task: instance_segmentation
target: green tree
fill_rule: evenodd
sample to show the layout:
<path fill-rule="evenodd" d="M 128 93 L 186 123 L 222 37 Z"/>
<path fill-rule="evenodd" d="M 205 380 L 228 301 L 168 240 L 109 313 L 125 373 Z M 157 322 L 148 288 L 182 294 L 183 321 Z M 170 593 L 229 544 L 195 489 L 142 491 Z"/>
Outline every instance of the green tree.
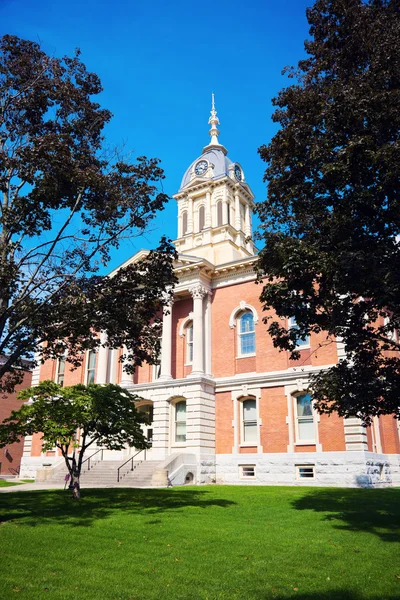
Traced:
<path fill-rule="evenodd" d="M 267 164 L 265 179 L 268 183 L 268 198 L 258 206 L 265 246 L 260 255 L 259 270 L 268 279 L 261 296 L 265 308 L 273 307 L 278 316 L 294 316 L 298 327 L 288 330 L 276 319 L 268 325 L 277 347 L 290 351 L 293 358 L 299 357 L 295 341 L 313 332 L 326 331 L 329 335 L 344 340 L 347 359 L 314 377 L 311 386 L 318 410 L 327 412 L 336 411 L 342 416 L 357 415 L 367 422 L 372 415 L 393 414 L 399 417 L 400 364 L 398 331 L 400 327 L 400 204 L 400 6 L 398 0 L 318 0 L 307 12 L 311 38 L 304 43 L 308 57 L 286 71 L 294 81 L 272 101 L 277 108 L 272 119 L 281 126 L 269 144 L 258 149 Z"/>
<path fill-rule="evenodd" d="M 135 403 L 139 398 L 119 386 L 111 384 L 102 386 L 94 384 L 62 387 L 50 380 L 41 382 L 38 386 L 29 388 L 19 393 L 19 398 L 30 401 L 3 421 L 0 425 L 0 447 L 20 441 L 25 436 L 41 432 L 43 451 L 56 447 L 60 449 L 71 478 L 73 499 L 80 499 L 80 479 L 83 460 L 87 449 L 93 444 L 112 450 L 119 450 L 127 446 L 143 449 L 149 447 L 141 428 L 141 424 L 146 422 L 147 417 L 135 409 Z"/>
<path fill-rule="evenodd" d="M 0 386 L 10 392 L 21 378 L 21 358 L 31 358 L 35 352 L 40 359 L 61 357 L 67 350 L 67 359 L 74 367 L 81 363 L 84 350 L 98 347 L 100 330 L 106 331 L 110 347 L 126 346 L 133 366 L 155 355 L 160 329 L 152 322 L 160 311 L 162 294 L 173 282 L 172 263 L 174 251 L 170 243 L 162 238 L 159 248 L 144 257 L 140 264 L 130 265 L 108 278 L 100 275 L 109 261 L 111 250 L 118 249 L 124 240 L 143 234 L 158 211 L 162 210 L 168 198 L 159 188 L 164 176 L 157 159 L 138 158 L 132 162 L 119 152 L 106 146 L 102 131 L 113 115 L 98 104 L 95 97 L 103 90 L 97 74 L 88 72 L 77 51 L 74 57 L 54 58 L 47 56 L 37 43 L 6 35 L 0 39 L 0 354 L 4 359 L 0 365 Z"/>

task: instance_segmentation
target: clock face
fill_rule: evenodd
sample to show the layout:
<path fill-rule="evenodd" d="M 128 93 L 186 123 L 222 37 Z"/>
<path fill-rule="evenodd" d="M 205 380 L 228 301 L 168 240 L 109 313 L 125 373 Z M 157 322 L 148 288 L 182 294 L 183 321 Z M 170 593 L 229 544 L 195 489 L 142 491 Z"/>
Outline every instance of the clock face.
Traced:
<path fill-rule="evenodd" d="M 203 160 L 202 160 L 198 162 L 195 167 L 195 174 L 199 176 L 203 175 L 207 170 L 208 169 L 208 165 L 207 161 Z"/>
<path fill-rule="evenodd" d="M 235 165 L 234 172 L 235 176 L 238 181 L 242 181 L 242 172 L 239 166 L 237 165 Z"/>

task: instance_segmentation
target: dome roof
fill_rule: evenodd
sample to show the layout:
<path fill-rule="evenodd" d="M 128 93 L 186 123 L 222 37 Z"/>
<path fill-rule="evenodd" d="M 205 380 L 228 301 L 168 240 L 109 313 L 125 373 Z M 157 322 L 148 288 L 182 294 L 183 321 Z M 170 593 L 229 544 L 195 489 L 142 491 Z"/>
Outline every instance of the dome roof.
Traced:
<path fill-rule="evenodd" d="M 234 164 L 226 155 L 222 147 L 218 148 L 219 147 L 212 148 L 208 147 L 204 153 L 193 162 L 186 171 L 181 182 L 180 190 L 187 186 L 193 178 L 194 174 L 194 168 L 197 163 L 204 160 L 212 167 L 212 172 L 213 174 L 211 178 L 213 180 L 229 175 L 229 167 Z"/>

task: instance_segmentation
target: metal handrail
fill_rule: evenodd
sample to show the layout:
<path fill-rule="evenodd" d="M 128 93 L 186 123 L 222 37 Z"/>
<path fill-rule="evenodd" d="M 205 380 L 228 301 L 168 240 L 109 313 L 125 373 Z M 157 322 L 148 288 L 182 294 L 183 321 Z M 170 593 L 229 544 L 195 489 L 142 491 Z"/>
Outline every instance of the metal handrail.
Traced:
<path fill-rule="evenodd" d="M 144 451 L 144 460 L 146 460 L 146 449 L 140 449 L 136 454 L 131 457 L 121 465 L 120 466 L 117 470 L 117 482 L 121 481 L 120 480 L 120 469 L 126 465 L 127 463 L 131 461 L 131 466 L 130 470 L 133 471 L 136 466 L 136 464 L 134 467 L 133 462 L 134 458 L 139 454 Z"/>
<path fill-rule="evenodd" d="M 86 470 L 90 471 L 90 462 L 91 458 L 100 452 L 101 452 L 101 456 L 100 461 L 103 460 L 103 451 L 104 449 L 100 448 L 102 449 L 99 449 L 86 459 L 83 461 L 81 466 L 83 467 L 84 463 L 88 462 L 88 469 Z"/>

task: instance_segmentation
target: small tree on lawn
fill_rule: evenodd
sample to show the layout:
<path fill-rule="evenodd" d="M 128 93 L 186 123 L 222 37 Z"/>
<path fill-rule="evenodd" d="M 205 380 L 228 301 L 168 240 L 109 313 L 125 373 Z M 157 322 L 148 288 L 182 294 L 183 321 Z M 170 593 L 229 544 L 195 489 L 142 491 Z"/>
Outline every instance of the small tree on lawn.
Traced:
<path fill-rule="evenodd" d="M 49 380 L 20 392 L 19 397 L 30 402 L 11 414 L 0 426 L 0 447 L 20 441 L 24 436 L 41 433 L 44 451 L 56 447 L 60 449 L 71 478 L 73 499 L 80 499 L 80 478 L 84 457 L 88 448 L 94 444 L 113 450 L 120 450 L 127 445 L 139 449 L 146 449 L 148 445 L 140 425 L 147 422 L 147 417 L 135 409 L 135 403 L 139 398 L 119 386 L 111 384 L 102 386 L 94 384 L 63 387 Z"/>
<path fill-rule="evenodd" d="M 312 379 L 311 389 L 318 409 L 329 413 L 334 410 L 343 416 L 357 415 L 368 422 L 372 415 L 393 414 L 400 418 L 399 390 L 400 386 L 400 240 L 400 13 L 398 0 L 317 0 L 307 12 L 311 38 L 304 44 L 308 56 L 288 72 L 294 83 L 282 90 L 273 102 L 277 108 L 272 119 L 281 126 L 269 144 L 260 148 L 259 152 L 267 164 L 265 179 L 268 183 L 268 198 L 258 206 L 265 246 L 260 255 L 259 267 L 262 276 L 268 277 L 261 296 L 265 309 L 272 307 L 279 317 L 294 317 L 298 326 L 288 329 L 280 318 L 269 324 L 275 345 L 291 352 L 292 358 L 298 358 L 297 341 L 313 333 L 328 332 L 331 340 L 340 337 L 345 345 L 347 357 L 337 365 L 322 371 Z"/>

